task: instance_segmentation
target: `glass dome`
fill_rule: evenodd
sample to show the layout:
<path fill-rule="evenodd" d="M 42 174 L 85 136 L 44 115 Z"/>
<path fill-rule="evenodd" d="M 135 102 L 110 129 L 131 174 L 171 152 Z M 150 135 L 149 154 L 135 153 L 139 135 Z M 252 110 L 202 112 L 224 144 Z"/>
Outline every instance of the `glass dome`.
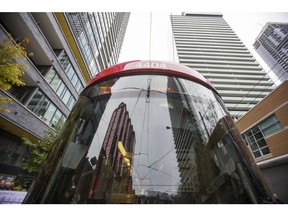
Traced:
<path fill-rule="evenodd" d="M 81 94 L 45 163 L 44 167 L 28 193 L 24 203 L 126 203 L 130 204 L 151 203 L 197 203 L 261 203 L 268 194 L 258 173 L 256 165 L 248 156 L 248 150 L 234 124 L 221 98 L 207 80 L 194 70 L 175 64 L 164 62 L 137 61 L 117 65 L 102 72 L 91 81 Z"/>

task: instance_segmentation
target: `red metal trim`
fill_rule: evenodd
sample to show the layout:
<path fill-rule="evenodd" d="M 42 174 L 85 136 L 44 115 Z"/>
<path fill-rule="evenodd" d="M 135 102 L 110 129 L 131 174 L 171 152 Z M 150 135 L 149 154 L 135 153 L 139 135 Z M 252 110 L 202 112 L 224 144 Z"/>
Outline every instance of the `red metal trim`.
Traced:
<path fill-rule="evenodd" d="M 203 76 L 197 71 L 183 65 L 170 62 L 160 61 L 148 61 L 150 60 L 145 61 L 135 60 L 136 61 L 131 61 L 118 64 L 108 68 L 99 73 L 93 78 L 89 81 L 86 87 L 90 86 L 96 83 L 102 82 L 102 81 L 114 78 L 131 75 L 150 74 L 154 74 L 167 75 L 179 77 L 197 82 L 215 91 L 215 90 L 211 83 Z"/>

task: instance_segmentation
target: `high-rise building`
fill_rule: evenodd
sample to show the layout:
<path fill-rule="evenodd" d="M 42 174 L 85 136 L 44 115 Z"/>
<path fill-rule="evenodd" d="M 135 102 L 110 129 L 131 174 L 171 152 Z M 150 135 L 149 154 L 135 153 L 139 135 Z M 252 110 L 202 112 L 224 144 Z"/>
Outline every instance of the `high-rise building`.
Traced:
<path fill-rule="evenodd" d="M 172 15 L 171 20 L 173 32 L 179 59 L 179 62 L 198 71 L 210 81 L 220 94 L 232 116 L 236 119 L 243 115 L 260 101 L 274 88 L 273 83 L 269 77 L 222 16 L 220 13 L 184 13 L 181 15 Z"/>
<path fill-rule="evenodd" d="M 60 20 L 60 25 L 64 28 L 64 33 L 68 39 L 69 43 L 70 43 L 69 37 L 73 34 L 73 39 L 72 43 L 76 43 L 84 60 L 83 65 L 84 63 L 90 76 L 94 76 L 99 72 L 110 66 L 117 64 L 121 47 L 124 37 L 130 14 L 131 13 L 98 13 L 56 13 L 56 17 Z M 69 29 L 68 33 L 65 29 Z"/>
<path fill-rule="evenodd" d="M 275 74 L 280 81 L 283 82 L 288 79 L 288 23 L 272 23 L 268 22 L 263 28 L 257 37 L 255 42 L 253 45 L 256 51 L 262 58 L 269 67 Z"/>
<path fill-rule="evenodd" d="M 8 114 L 0 113 L 0 138 L 1 142 L 0 151 L 0 178 L 12 181 L 16 180 L 18 176 L 26 177 L 30 175 L 21 169 L 21 165 L 29 155 L 28 151 L 22 144 L 21 138 L 25 135 L 33 141 L 44 138 L 44 132 L 51 128 L 55 128 L 61 120 L 65 121 L 80 93 L 88 81 L 101 70 L 116 63 L 120 50 L 129 17 L 129 13 L 0 13 L 0 40 L 2 41 L 8 38 L 8 33 L 12 36 L 15 43 L 21 42 L 23 38 L 27 38 L 31 41 L 27 46 L 27 51 L 33 54 L 20 62 L 28 66 L 22 78 L 26 85 L 22 87 L 14 87 L 8 91 L 0 91 L 0 95 L 11 98 L 13 103 L 6 107 L 11 111 Z"/>

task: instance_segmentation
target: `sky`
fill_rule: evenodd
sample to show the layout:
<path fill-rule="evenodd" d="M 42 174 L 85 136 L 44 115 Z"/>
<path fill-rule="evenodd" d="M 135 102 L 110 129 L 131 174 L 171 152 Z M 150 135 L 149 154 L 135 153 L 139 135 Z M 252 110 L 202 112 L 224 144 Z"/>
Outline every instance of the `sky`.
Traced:
<path fill-rule="evenodd" d="M 151 59 L 155 60 L 172 61 L 178 62 L 177 54 L 174 42 L 172 36 L 172 30 L 169 15 L 179 15 L 182 13 L 172 12 L 132 12 L 129 21 L 120 55 L 119 62 L 123 62 L 133 60 L 144 60 Z M 263 68 L 271 77 L 274 82 L 279 83 L 274 77 L 273 74 L 256 52 L 253 47 L 253 43 L 260 32 L 267 22 L 288 22 L 288 12 L 222 12 L 223 17 L 253 55 Z"/>
<path fill-rule="evenodd" d="M 14 0 L 12 1 L 5 1 L 5 4 L 1 4 L 0 11 L 25 12 L 122 12 L 132 12 L 120 55 L 119 62 L 122 62 L 137 59 L 141 60 L 150 59 L 172 61 L 178 61 L 175 48 L 173 46 L 172 31 L 169 19 L 169 15 L 174 14 L 181 14 L 181 12 L 221 12 L 225 19 L 268 74 L 272 74 L 267 66 L 254 50 L 253 44 L 257 36 L 266 22 L 288 22 L 288 13 L 287 0 L 275 0 L 271 1 L 257 0 L 177 0 L 143 0 L 145 1 L 137 0 L 80 0 L 51 0 L 47 1 L 31 0 Z M 277 80 L 272 76 L 272 79 L 277 84 Z"/>

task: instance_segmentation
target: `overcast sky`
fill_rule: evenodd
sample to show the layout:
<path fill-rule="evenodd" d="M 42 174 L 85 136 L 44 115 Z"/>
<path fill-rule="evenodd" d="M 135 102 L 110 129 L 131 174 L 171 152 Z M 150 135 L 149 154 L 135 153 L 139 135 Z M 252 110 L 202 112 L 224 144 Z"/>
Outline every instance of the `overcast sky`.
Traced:
<path fill-rule="evenodd" d="M 274 0 L 269 2 L 262 0 L 243 0 L 239 1 L 225 0 L 202 0 L 198 1 L 186 0 L 167 1 L 161 0 L 147 0 L 143 1 L 127 0 L 101 0 L 97 1 L 85 0 L 52 0 L 48 1 L 30 0 L 15 0 L 11 1 L 5 1 L 5 4 L 1 4 L 0 11 L 25 12 L 95 12 L 132 12 L 120 56 L 119 62 L 128 61 L 134 59 L 150 59 L 172 61 L 178 61 L 176 51 L 173 44 L 171 24 L 169 18 L 169 14 L 180 14 L 184 11 L 191 12 L 222 12 L 225 19 L 266 71 L 270 71 L 268 68 L 254 50 L 252 46 L 257 36 L 266 22 L 288 22 L 288 15 L 287 0 Z M 150 18 L 152 11 L 152 20 Z"/>
<path fill-rule="evenodd" d="M 169 61 L 178 61 L 173 39 L 172 38 L 172 34 L 171 23 L 169 15 L 174 14 L 181 14 L 181 12 L 132 12 L 129 21 L 120 56 L 119 62 L 134 60 L 145 60 L 149 59 Z M 223 18 L 228 22 L 231 27 L 265 70 L 268 72 L 269 70 L 262 60 L 254 50 L 253 43 L 264 25 L 268 22 L 288 22 L 288 12 L 270 12 L 266 13 L 262 12 L 223 12 Z"/>

